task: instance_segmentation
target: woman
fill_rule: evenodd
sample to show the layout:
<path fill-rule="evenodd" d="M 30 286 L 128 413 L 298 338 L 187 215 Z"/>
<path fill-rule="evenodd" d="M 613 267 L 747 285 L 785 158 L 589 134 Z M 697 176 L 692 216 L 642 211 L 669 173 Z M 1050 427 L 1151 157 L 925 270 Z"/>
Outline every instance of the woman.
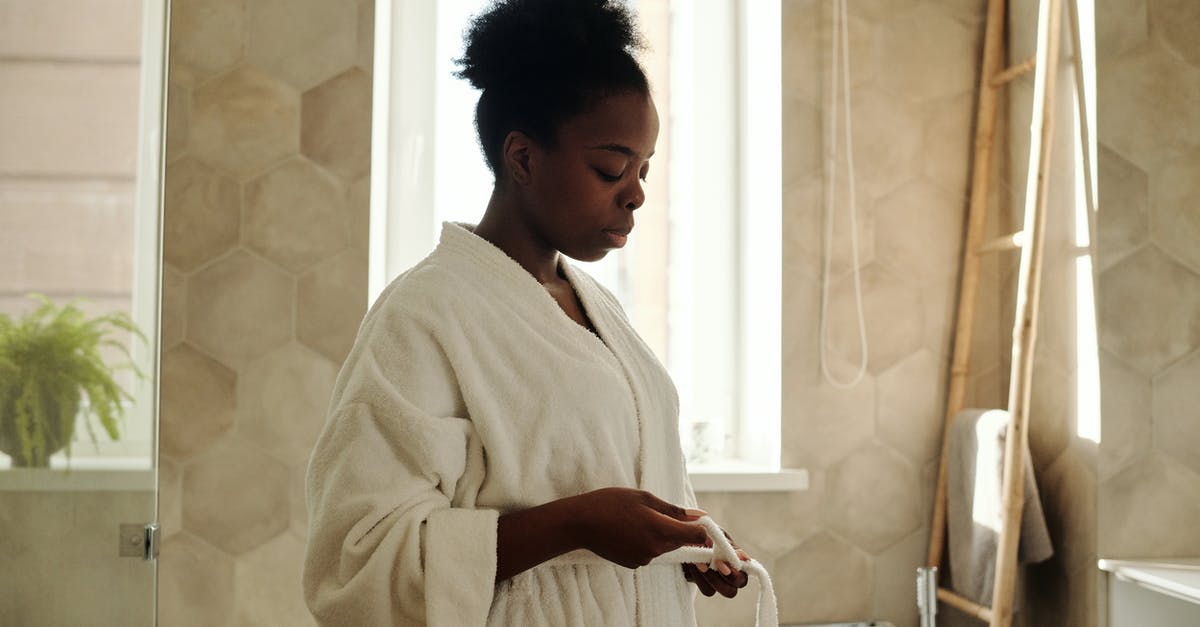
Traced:
<path fill-rule="evenodd" d="M 482 91 L 475 120 L 483 152 L 497 182 L 479 226 L 446 223 L 437 250 L 389 285 L 367 315 L 335 388 L 327 423 L 313 453 L 306 478 L 310 525 L 304 580 L 307 603 L 323 625 L 694 625 L 690 581 L 705 595 L 734 596 L 747 577 L 725 565 L 645 565 L 654 557 L 684 545 L 708 544 L 688 481 L 677 434 L 678 400 L 667 373 L 630 326 L 613 295 L 562 257 L 593 261 L 626 244 L 638 209 L 660 126 L 645 75 L 630 51 L 639 45 L 632 17 L 620 3 L 603 0 L 509 0 L 494 5 L 471 24 L 459 75 Z"/>

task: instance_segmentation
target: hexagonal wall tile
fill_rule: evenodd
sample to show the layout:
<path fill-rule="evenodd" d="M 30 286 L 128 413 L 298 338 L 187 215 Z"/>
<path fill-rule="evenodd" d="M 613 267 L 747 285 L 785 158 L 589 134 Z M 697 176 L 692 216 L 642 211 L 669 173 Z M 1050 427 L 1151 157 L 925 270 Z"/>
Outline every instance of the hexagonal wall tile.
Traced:
<path fill-rule="evenodd" d="M 247 364 L 239 377 L 237 418 L 238 432 L 294 468 L 303 469 L 322 427 L 337 371 L 332 363 L 295 342 L 289 343 Z"/>
<path fill-rule="evenodd" d="M 197 88 L 193 96 L 190 137 L 192 153 L 204 161 L 242 178 L 252 176 L 271 164 L 297 152 L 299 147 L 299 93 L 251 66 L 243 65 Z"/>
<path fill-rule="evenodd" d="M 823 167 L 824 161 L 822 131 L 822 117 L 819 109 L 798 98 L 791 98 L 784 105 L 786 113 L 782 120 L 782 170 L 793 176 L 803 173 L 820 171 Z"/>
<path fill-rule="evenodd" d="M 1101 350 L 1099 360 L 1100 364 L 1102 437 L 1099 446 L 1099 473 L 1102 478 L 1106 478 L 1120 471 L 1131 461 L 1150 449 L 1152 440 L 1153 404 L 1151 378 L 1131 368 L 1110 352 Z"/>
<path fill-rule="evenodd" d="M 160 455 L 158 465 L 158 520 L 161 526 L 161 534 L 164 539 L 182 531 L 181 489 L 181 472 L 179 464 L 164 455 Z"/>
<path fill-rule="evenodd" d="M 186 86 L 192 87 L 234 66 L 243 56 L 245 41 L 245 0 L 172 0 L 170 14 L 170 74 L 172 81 L 177 81 Z"/>
<path fill-rule="evenodd" d="M 1043 468 L 1050 464 L 1066 449 L 1075 430 L 1075 389 L 1073 376 L 1054 360 L 1040 359 L 1035 357 L 1035 366 L 1030 398 L 1028 440 L 1030 453 L 1036 468 Z"/>
<path fill-rule="evenodd" d="M 870 558 L 859 549 L 832 535 L 822 532 L 807 540 L 795 549 L 777 560 L 773 577 L 779 602 L 781 622 L 823 622 L 866 616 L 870 613 L 872 593 L 874 589 Z"/>
<path fill-rule="evenodd" d="M 230 557 L 189 533 L 179 533 L 165 539 L 158 562 L 158 618 L 165 624 L 187 627 L 210 627 L 214 625 L 223 625 L 232 613 L 235 592 L 234 563 Z"/>
<path fill-rule="evenodd" d="M 168 165 L 164 194 L 163 237 L 163 256 L 166 262 L 185 272 L 189 272 L 232 249 L 238 242 L 241 205 L 239 186 L 232 180 L 193 158 L 186 157 Z"/>
<path fill-rule="evenodd" d="M 206 268 L 190 279 L 188 294 L 188 317 L 187 338 L 206 351 L 234 368 L 285 343 L 292 335 L 294 279 L 265 261 L 239 250 Z"/>
<path fill-rule="evenodd" d="M 366 311 L 368 261 L 365 252 L 351 249 L 344 252 L 320 264 L 300 278 L 297 300 L 297 335 L 300 341 L 317 351 L 335 364 L 340 365 L 350 351 L 362 319 Z"/>
<path fill-rule="evenodd" d="M 814 385 L 820 381 L 820 362 L 813 357 L 819 354 L 819 327 L 813 324 L 790 324 L 783 327 L 781 335 L 781 372 L 787 387 Z M 797 272 L 786 271 L 786 265 L 783 280 L 782 309 L 784 320 L 819 321 L 821 293 L 817 280 L 804 276 Z"/>
<path fill-rule="evenodd" d="M 983 3 L 972 0 L 933 0 L 928 3 L 945 14 L 958 20 L 964 24 L 970 29 L 981 29 L 987 12 L 987 3 Z"/>
<path fill-rule="evenodd" d="M 883 552 L 872 560 L 875 581 L 889 583 L 877 586 L 874 597 L 874 610 L 871 616 L 886 617 L 896 625 L 917 625 L 919 616 L 917 607 L 914 601 L 916 594 L 915 572 L 918 567 L 925 565 L 929 540 L 929 529 L 921 528 Z"/>
<path fill-rule="evenodd" d="M 186 278 L 176 270 L 168 264 L 164 264 L 162 270 L 161 320 L 160 325 L 161 344 L 164 349 L 170 348 L 183 341 L 186 306 Z"/>
<path fill-rule="evenodd" d="M 1101 345 L 1146 374 L 1152 374 L 1200 345 L 1200 277 L 1164 254 L 1153 246 L 1146 246 L 1100 275 L 1099 304 L 1099 333 Z"/>
<path fill-rule="evenodd" d="M 828 479 L 828 514 L 831 528 L 868 552 L 876 553 L 890 546 L 918 528 L 921 523 L 921 490 L 915 468 L 901 456 L 887 447 L 877 444 L 872 444 L 859 449 L 830 469 Z"/>
<path fill-rule="evenodd" d="M 370 223 L 370 189 L 371 185 L 370 176 L 368 175 L 349 185 L 346 191 L 346 207 L 350 241 L 352 246 L 364 252 L 369 251 Z"/>
<path fill-rule="evenodd" d="M 877 383 L 876 431 L 880 438 L 918 465 L 922 465 L 939 454 L 944 418 L 943 408 L 945 392 L 943 383 L 948 365 L 926 349 L 921 349 L 880 374 Z"/>
<path fill-rule="evenodd" d="M 1198 150 L 1166 164 L 1152 175 L 1150 213 L 1151 237 L 1161 248 L 1185 263 L 1195 272 L 1200 274 L 1200 182 L 1200 144 Z"/>
<path fill-rule="evenodd" d="M 190 345 L 182 344 L 168 351 L 162 358 L 159 425 L 160 445 L 163 453 L 178 460 L 183 460 L 206 448 L 232 427 L 235 398 L 236 374 L 220 363 L 202 354 Z"/>
<path fill-rule="evenodd" d="M 923 0 L 861 0 L 847 3 L 849 12 L 853 15 L 874 22 L 885 23 L 889 20 L 919 4 Z M 812 4 L 825 4 L 818 2 Z"/>
<path fill-rule="evenodd" d="M 169 162 L 177 158 L 186 150 L 190 128 L 191 94 L 187 89 L 174 82 L 168 83 L 167 97 L 165 150 L 165 159 Z"/>
<path fill-rule="evenodd" d="M 289 533 L 298 538 L 306 538 L 308 533 L 308 517 L 305 488 L 305 472 L 298 470 L 294 470 L 290 472 L 289 485 Z"/>
<path fill-rule="evenodd" d="M 880 75 L 881 86 L 892 94 L 917 102 L 925 102 L 971 91 L 975 88 L 982 30 L 968 27 L 928 4 L 920 4 L 911 10 L 903 12 L 890 20 L 883 32 L 883 44 L 880 50 L 888 62 L 882 65 L 890 70 Z"/>
<path fill-rule="evenodd" d="M 282 625 L 295 626 L 316 625 L 314 618 L 308 611 L 303 597 L 301 577 L 305 550 L 304 542 L 289 534 L 283 534 L 237 559 L 235 566 L 234 580 L 236 589 L 243 592 L 235 600 L 235 619 L 239 625 Z"/>
<path fill-rule="evenodd" d="M 845 390 L 822 384 L 804 387 L 786 387 L 783 395 L 784 417 L 783 459 L 785 464 L 808 468 L 823 468 L 835 462 L 860 447 L 872 434 L 874 425 L 875 383 L 871 375 L 866 375 L 856 388 Z"/>
<path fill-rule="evenodd" d="M 870 86 L 856 90 L 852 95 L 853 132 L 855 171 L 859 196 L 882 196 L 917 176 L 922 168 L 922 135 L 921 116 L 911 107 L 895 97 Z M 882 212 L 886 207 L 878 206 Z"/>
<path fill-rule="evenodd" d="M 1197 385 L 1200 380 L 1200 351 L 1194 351 L 1191 355 L 1173 365 L 1153 380 L 1153 413 L 1154 443 L 1157 448 L 1166 452 L 1195 472 L 1200 473 L 1200 422 L 1197 418 L 1197 409 L 1200 405 L 1200 389 Z"/>
<path fill-rule="evenodd" d="M 810 475 L 809 488 L 802 491 L 773 493 L 704 493 L 699 496 L 700 507 L 711 514 L 734 539 L 756 559 L 777 557 L 797 547 L 804 539 L 821 530 L 823 513 L 822 501 L 824 472 L 814 470 Z M 787 520 L 785 525 L 763 525 L 763 521 L 773 518 Z"/>
<path fill-rule="evenodd" d="M 811 277 L 822 277 L 826 253 L 830 254 L 830 277 L 845 277 L 853 268 L 855 243 L 857 247 L 859 268 L 867 266 L 875 257 L 875 233 L 874 204 L 869 197 L 858 195 L 853 209 L 858 243 L 851 240 L 851 207 L 844 185 L 838 185 L 832 216 L 831 245 L 827 248 L 824 243 L 827 225 L 828 208 L 824 197 L 826 182 L 817 175 L 799 177 L 785 185 L 784 196 L 787 225 L 784 232 L 786 267 L 798 269 Z"/>
<path fill-rule="evenodd" d="M 1191 0 L 1147 0 L 1151 29 L 1164 40 L 1167 45 L 1194 66 L 1200 67 L 1200 40 L 1196 36 L 1196 25 L 1200 23 L 1200 4 Z"/>
<path fill-rule="evenodd" d="M 965 199 L 952 197 L 940 188 L 921 179 L 906 183 L 892 193 L 879 199 L 876 208 L 877 236 L 876 249 L 879 260 L 895 273 L 917 282 L 924 282 L 956 276 L 960 262 L 965 208 Z"/>
<path fill-rule="evenodd" d="M 289 472 L 283 464 L 241 439 L 229 438 L 185 467 L 183 477 L 183 522 L 185 529 L 233 555 L 239 555 L 257 547 L 285 531 L 289 524 Z"/>
<path fill-rule="evenodd" d="M 333 3 L 320 0 L 257 0 L 248 4 L 249 19 L 247 56 L 252 62 L 301 90 L 308 89 L 354 65 L 358 50 L 358 8 L 355 2 L 341 2 Z"/>
<path fill-rule="evenodd" d="M 782 6 L 782 89 L 786 99 L 797 98 L 813 106 L 824 107 L 830 95 L 831 16 L 828 11 L 829 3 L 811 2 L 784 2 Z M 849 24 L 849 49 L 852 88 L 858 88 L 871 81 L 876 73 L 876 49 L 879 44 L 879 25 L 852 13 Z"/>
<path fill-rule="evenodd" d="M 868 368 L 871 373 L 878 374 L 921 347 L 924 325 L 924 313 L 919 290 L 882 267 L 877 263 L 872 263 L 861 272 L 862 296 L 868 346 Z M 860 345 L 853 278 L 846 276 L 835 280 L 829 292 L 827 351 L 826 355 L 831 369 L 843 381 L 853 374 L 859 363 Z"/>
<path fill-rule="evenodd" d="M 1099 555 L 1125 555 L 1145 557 L 1164 557 L 1196 554 L 1195 529 L 1200 528 L 1200 476 L 1161 453 L 1150 453 L 1101 484 L 1098 513 L 1099 536 L 1098 549 Z"/>
<path fill-rule="evenodd" d="M 335 179 L 306 159 L 296 158 L 282 164 L 245 185 L 244 238 L 247 246 L 293 272 L 301 272 L 349 245 L 344 203 L 344 193 Z"/>
<path fill-rule="evenodd" d="M 1098 93 L 1098 108 L 1108 120 L 1123 120 L 1122 124 L 1101 124 L 1097 130 L 1101 141 L 1118 151 L 1121 155 L 1149 171 L 1172 159 L 1175 152 L 1189 152 L 1200 144 L 1200 69 L 1183 62 L 1160 43 L 1153 40 L 1099 68 L 1098 82 L 1102 84 L 1122 86 L 1117 89 L 1101 89 Z"/>
<path fill-rule="evenodd" d="M 1106 146 L 1101 145 L 1098 153 L 1099 163 L 1099 195 L 1103 200 L 1103 209 L 1099 211 L 1096 219 L 1098 231 L 1097 250 L 1100 269 L 1105 269 L 1147 241 L 1148 233 L 1148 179 L 1143 171 Z"/>
<path fill-rule="evenodd" d="M 976 101 L 973 93 L 963 93 L 933 102 L 921 110 L 925 117 L 923 128 L 923 174 L 932 182 L 946 191 L 950 197 L 966 199 L 969 189 L 974 138 L 973 133 Z"/>
<path fill-rule="evenodd" d="M 1130 2 L 1126 0 L 1095 0 L 1096 50 L 1101 59 L 1111 59 L 1122 54 L 1145 41 L 1148 36 L 1148 19 L 1147 2 Z"/>
<path fill-rule="evenodd" d="M 1094 565 L 1096 557 L 1096 529 L 1097 485 L 1095 473 L 1074 450 L 1068 449 L 1041 473 L 1039 489 L 1048 526 L 1057 556 L 1071 571 L 1086 564 Z"/>
<path fill-rule="evenodd" d="M 304 93 L 301 98 L 301 153 L 349 182 L 370 173 L 372 101 L 372 82 L 370 76 L 358 68 L 352 68 Z"/>
<path fill-rule="evenodd" d="M 356 53 L 355 62 L 358 67 L 369 73 L 373 71 L 374 45 L 374 26 L 375 0 L 359 0 L 357 11 Z"/>

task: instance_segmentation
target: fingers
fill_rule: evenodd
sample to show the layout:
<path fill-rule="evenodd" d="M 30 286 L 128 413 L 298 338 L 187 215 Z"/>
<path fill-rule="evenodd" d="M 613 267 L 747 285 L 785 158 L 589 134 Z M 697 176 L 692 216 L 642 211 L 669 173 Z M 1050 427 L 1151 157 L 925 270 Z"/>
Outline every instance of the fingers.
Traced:
<path fill-rule="evenodd" d="M 676 520 L 683 521 L 693 521 L 708 513 L 698 509 L 688 509 L 666 502 L 649 492 L 644 492 L 644 503 L 649 507 Z"/>
<path fill-rule="evenodd" d="M 710 584 L 704 575 L 699 572 L 699 565 L 684 564 L 685 578 L 695 584 L 702 594 L 708 597 L 713 596 L 716 592 L 711 583 Z"/>
<path fill-rule="evenodd" d="M 739 587 L 728 578 L 722 575 L 715 570 L 711 569 L 708 572 L 700 574 L 697 583 L 700 588 L 700 581 L 706 583 L 714 592 L 718 593 L 727 598 L 731 598 L 735 597 L 738 591 Z"/>

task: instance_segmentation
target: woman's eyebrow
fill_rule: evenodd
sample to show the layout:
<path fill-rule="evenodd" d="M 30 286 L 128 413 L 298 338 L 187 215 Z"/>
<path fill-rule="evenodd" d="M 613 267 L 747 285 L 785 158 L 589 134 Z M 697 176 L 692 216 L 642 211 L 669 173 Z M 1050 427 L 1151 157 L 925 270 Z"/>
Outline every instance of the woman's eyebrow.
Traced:
<path fill-rule="evenodd" d="M 620 144 L 611 143 L 588 147 L 589 149 L 598 150 L 605 150 L 617 152 L 632 158 L 637 158 L 639 157 L 638 153 L 631 148 Z M 647 160 L 654 155 L 654 151 L 651 151 L 646 157 Z"/>

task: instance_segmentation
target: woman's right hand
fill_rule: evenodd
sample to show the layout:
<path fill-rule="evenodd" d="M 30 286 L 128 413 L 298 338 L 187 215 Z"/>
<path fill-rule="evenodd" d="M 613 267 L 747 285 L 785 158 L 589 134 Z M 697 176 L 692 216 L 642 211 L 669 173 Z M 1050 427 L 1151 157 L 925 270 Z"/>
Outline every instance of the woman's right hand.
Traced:
<path fill-rule="evenodd" d="M 577 516 L 575 521 L 580 545 L 603 558 L 627 568 L 636 568 L 647 564 L 656 557 L 685 545 L 704 546 L 708 538 L 703 526 L 688 523 L 706 514 L 702 511 L 686 509 L 666 502 L 643 490 L 613 487 L 596 490 L 573 497 L 572 509 Z"/>

